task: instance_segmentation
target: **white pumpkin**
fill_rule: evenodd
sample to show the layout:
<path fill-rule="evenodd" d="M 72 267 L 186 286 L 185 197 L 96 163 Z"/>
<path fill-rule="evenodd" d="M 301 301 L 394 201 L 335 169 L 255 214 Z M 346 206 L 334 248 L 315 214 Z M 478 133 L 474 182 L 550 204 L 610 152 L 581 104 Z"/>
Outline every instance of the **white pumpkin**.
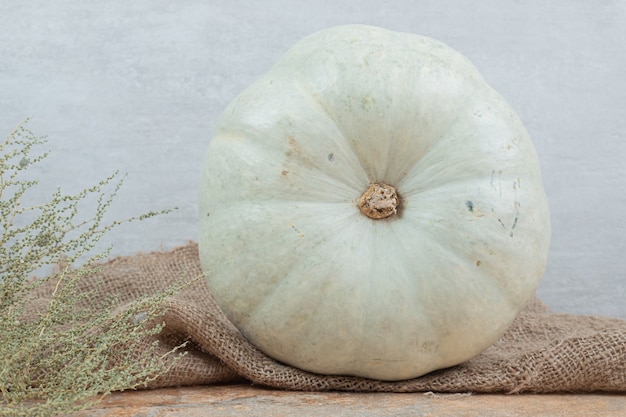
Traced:
<path fill-rule="evenodd" d="M 316 373 L 353 375 L 384 380 L 403 380 L 463 362 L 480 353 L 500 337 L 535 292 L 546 263 L 550 235 L 549 212 L 536 153 L 530 138 L 514 111 L 463 56 L 441 43 L 429 38 L 353 24 L 324 30 L 301 40 L 259 80 L 239 95 L 223 114 L 210 144 L 200 189 L 200 257 L 212 292 L 220 308 L 244 336 L 268 355 L 287 364 Z"/>

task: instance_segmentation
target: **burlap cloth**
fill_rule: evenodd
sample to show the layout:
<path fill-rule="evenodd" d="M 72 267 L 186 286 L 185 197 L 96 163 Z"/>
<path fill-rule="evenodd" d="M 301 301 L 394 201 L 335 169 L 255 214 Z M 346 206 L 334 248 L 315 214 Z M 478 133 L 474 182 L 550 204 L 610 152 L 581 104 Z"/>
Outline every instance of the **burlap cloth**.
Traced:
<path fill-rule="evenodd" d="M 397 382 L 385 382 L 345 376 L 330 376 L 308 373 L 277 362 L 265 355 L 247 341 L 223 315 L 212 299 L 205 281 L 197 280 L 173 298 L 164 317 L 166 328 L 159 336 L 161 354 L 185 340 L 191 341 L 186 348 L 188 353 L 171 368 L 170 372 L 157 379 L 149 388 L 186 385 L 223 383 L 247 380 L 255 383 L 282 389 L 314 391 L 329 390 L 352 391 L 410 392 L 429 391 L 437 392 L 510 393 L 591 392 L 596 391 L 626 392 L 626 321 L 615 319 L 553 313 L 537 299 L 519 316 L 505 335 L 482 354 L 466 363 L 444 370 L 437 371 L 416 379 Z M 119 293 L 120 308 L 141 296 L 159 291 L 182 277 L 201 274 L 196 243 L 191 243 L 170 252 L 161 252 L 116 258 L 105 264 L 101 271 L 82 279 L 81 284 L 87 289 L 99 288 L 104 294 Z M 44 304 L 55 283 L 49 282 L 37 290 L 38 301 Z M 142 352 L 125 352 L 132 355 Z"/>

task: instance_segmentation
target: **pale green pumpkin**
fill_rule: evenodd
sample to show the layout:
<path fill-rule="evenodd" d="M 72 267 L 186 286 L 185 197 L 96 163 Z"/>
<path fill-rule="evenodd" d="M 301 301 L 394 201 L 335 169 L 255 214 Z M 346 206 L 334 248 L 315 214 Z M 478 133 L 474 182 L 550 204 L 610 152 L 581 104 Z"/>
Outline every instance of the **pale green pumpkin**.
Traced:
<path fill-rule="evenodd" d="M 332 28 L 312 35 L 297 43 L 272 69 L 235 99 L 222 115 L 209 148 L 200 188 L 200 259 L 217 303 L 242 334 L 268 355 L 280 361 L 316 373 L 354 375 L 385 380 L 402 380 L 461 363 L 475 356 L 497 340 L 531 298 L 545 269 L 550 235 L 549 212 L 536 153 L 530 138 L 514 111 L 463 56 L 434 39 L 357 25 Z"/>

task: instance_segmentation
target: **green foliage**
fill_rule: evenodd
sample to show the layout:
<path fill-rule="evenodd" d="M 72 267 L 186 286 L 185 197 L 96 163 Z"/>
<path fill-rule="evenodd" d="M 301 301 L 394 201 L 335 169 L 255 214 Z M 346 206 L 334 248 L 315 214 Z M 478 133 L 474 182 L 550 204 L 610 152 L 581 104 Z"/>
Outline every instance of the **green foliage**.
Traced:
<path fill-rule="evenodd" d="M 145 340 L 163 329 L 157 318 L 164 312 L 167 297 L 177 292 L 185 285 L 182 281 L 164 292 L 137 301 L 129 308 L 118 312 L 115 296 L 103 297 L 94 291 L 84 291 L 77 284 L 98 267 L 96 261 L 108 256 L 108 251 L 92 255 L 97 243 L 108 231 L 124 222 L 144 219 L 161 213 L 150 213 L 122 221 L 105 223 L 103 219 L 122 183 L 117 172 L 96 185 L 72 195 L 63 194 L 60 190 L 55 191 L 47 202 L 22 205 L 37 181 L 28 179 L 26 171 L 47 157 L 47 153 L 33 155 L 36 147 L 44 142 L 44 138 L 37 137 L 22 124 L 15 129 L 0 146 L 0 416 L 42 416 L 64 414 L 91 406 L 109 392 L 140 387 L 164 373 L 178 357 L 174 349 L 164 357 L 158 356 L 155 343 L 146 350 Z M 44 305 L 34 302 L 34 296 L 44 285 L 52 289 L 52 295 Z M 56 266 L 56 272 L 44 278 L 32 278 L 43 266 Z M 91 218 L 83 219 L 78 216 L 89 203 L 96 208 Z M 71 266 L 86 258 L 82 267 Z M 121 351 L 135 354 L 120 355 Z"/>

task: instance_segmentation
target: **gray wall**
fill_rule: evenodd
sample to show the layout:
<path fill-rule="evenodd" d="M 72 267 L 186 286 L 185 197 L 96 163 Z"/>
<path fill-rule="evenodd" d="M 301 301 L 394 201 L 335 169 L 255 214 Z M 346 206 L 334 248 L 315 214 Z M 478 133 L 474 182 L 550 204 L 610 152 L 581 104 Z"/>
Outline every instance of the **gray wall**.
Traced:
<path fill-rule="evenodd" d="M 101 1 L 36 1 L 0 0 L 0 128 L 3 137 L 26 116 L 34 116 L 29 128 L 48 137 L 51 156 L 38 172 L 43 177 L 42 194 L 62 185 L 64 191 L 75 192 L 118 169 L 129 174 L 111 213 L 112 219 L 174 206 L 181 207 L 175 214 L 122 227 L 107 237 L 115 255 L 170 248 L 196 238 L 196 208 L 197 178 L 213 127 L 226 103 L 261 74 L 292 44 L 313 31 L 337 24 L 364 23 L 436 37 L 463 53 L 479 68 L 487 80 L 515 107 L 536 142 L 553 215 L 553 238 L 549 263 L 539 294 L 555 310 L 626 317 L 625 236 L 626 191 L 626 136 L 626 2 L 621 0 L 493 1 L 410 0 L 404 1 L 201 1 L 127 0 Z"/>

